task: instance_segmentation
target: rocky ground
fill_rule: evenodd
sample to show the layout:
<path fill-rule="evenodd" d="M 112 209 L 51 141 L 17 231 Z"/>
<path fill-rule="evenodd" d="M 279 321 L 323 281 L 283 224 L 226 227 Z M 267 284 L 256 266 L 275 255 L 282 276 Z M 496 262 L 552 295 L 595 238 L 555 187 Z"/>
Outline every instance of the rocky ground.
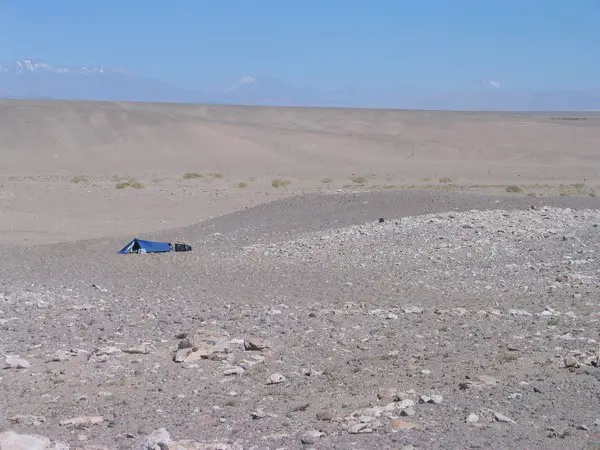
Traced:
<path fill-rule="evenodd" d="M 0 353 L 4 358 L 0 382 L 1 449 L 307 449 L 311 448 L 500 449 L 598 448 L 600 444 L 600 202 L 593 198 L 518 199 L 446 194 L 389 193 L 358 196 L 288 199 L 171 233 L 195 248 L 186 254 L 116 256 L 121 240 L 100 240 L 26 249 L 4 248 L 0 277 Z"/>

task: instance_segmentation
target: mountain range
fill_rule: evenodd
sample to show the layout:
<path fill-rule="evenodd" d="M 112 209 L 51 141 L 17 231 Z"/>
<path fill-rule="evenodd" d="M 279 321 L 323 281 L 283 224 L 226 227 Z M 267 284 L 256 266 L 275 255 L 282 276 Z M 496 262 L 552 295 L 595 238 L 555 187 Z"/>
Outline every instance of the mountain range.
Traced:
<path fill-rule="evenodd" d="M 239 79 L 226 89 L 208 92 L 183 89 L 161 81 L 131 73 L 119 67 L 103 66 L 87 66 L 67 67 L 29 59 L 24 59 L 10 62 L 0 66 L 0 97 L 5 98 L 156 102 L 229 104 L 248 105 L 283 106 L 350 107 L 412 109 L 459 110 L 565 111 L 581 111 L 600 110 L 600 90 L 577 90 L 539 91 L 507 89 L 495 81 L 484 81 L 460 90 L 437 91 L 428 89 L 402 88 L 392 89 L 366 88 L 321 89 L 309 87 L 293 87 L 278 79 L 247 76 Z"/>

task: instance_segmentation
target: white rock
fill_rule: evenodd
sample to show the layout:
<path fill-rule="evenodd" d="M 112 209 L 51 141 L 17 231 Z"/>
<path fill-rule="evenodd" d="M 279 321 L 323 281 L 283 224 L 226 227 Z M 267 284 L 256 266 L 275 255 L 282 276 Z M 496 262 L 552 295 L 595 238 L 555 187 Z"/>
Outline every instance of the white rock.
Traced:
<path fill-rule="evenodd" d="M 474 413 L 470 413 L 467 417 L 466 419 L 466 423 L 475 423 L 479 421 L 479 417 L 478 415 Z"/>
<path fill-rule="evenodd" d="M 18 434 L 12 431 L 8 431 L 6 432 L 0 433 L 0 450 L 49 450 L 51 443 L 50 439 L 40 436 Z"/>
<path fill-rule="evenodd" d="M 17 356 L 10 355 L 6 355 L 6 359 L 5 368 L 18 369 L 26 369 L 30 367 L 30 363 L 26 360 Z"/>
<path fill-rule="evenodd" d="M 236 367 L 238 366 L 230 368 L 229 368 L 224 371 L 223 374 L 226 376 L 238 375 L 242 375 L 246 372 L 245 371 L 242 367 Z"/>
<path fill-rule="evenodd" d="M 397 409 L 401 409 L 401 410 L 413 407 L 414 405 L 415 407 L 415 403 L 413 400 L 409 399 L 405 399 L 403 400 L 397 404 Z"/>
<path fill-rule="evenodd" d="M 10 422 L 27 426 L 39 426 L 47 420 L 43 416 L 25 415 L 16 415 L 9 418 Z"/>
<path fill-rule="evenodd" d="M 140 450 L 161 450 L 162 448 L 167 447 L 172 441 L 169 432 L 164 428 L 162 428 L 154 431 L 143 440 L 139 447 Z"/>
<path fill-rule="evenodd" d="M 505 415 L 501 413 L 495 411 L 493 412 L 494 418 L 495 420 L 499 422 L 504 422 L 509 423 L 516 424 L 516 422 Z"/>
<path fill-rule="evenodd" d="M 370 433 L 374 431 L 370 428 L 369 429 L 369 424 L 365 423 L 359 423 L 355 424 L 351 424 L 348 429 L 349 434 L 359 434 Z"/>
<path fill-rule="evenodd" d="M 423 308 L 417 307 L 419 306 L 408 305 L 403 308 L 403 312 L 406 314 L 419 314 L 423 313 Z"/>
<path fill-rule="evenodd" d="M 278 384 L 282 383 L 286 381 L 286 378 L 282 375 L 278 373 L 273 373 L 269 378 L 267 382 L 268 385 Z"/>
<path fill-rule="evenodd" d="M 81 427 L 93 425 L 97 425 L 103 422 L 104 420 L 102 416 L 81 416 L 79 417 L 71 418 L 60 421 L 59 424 L 62 426 L 68 426 Z"/>
<path fill-rule="evenodd" d="M 140 345 L 135 345 L 121 350 L 125 353 L 132 354 L 148 354 L 150 351 L 149 346 L 146 344 L 138 344 Z"/>

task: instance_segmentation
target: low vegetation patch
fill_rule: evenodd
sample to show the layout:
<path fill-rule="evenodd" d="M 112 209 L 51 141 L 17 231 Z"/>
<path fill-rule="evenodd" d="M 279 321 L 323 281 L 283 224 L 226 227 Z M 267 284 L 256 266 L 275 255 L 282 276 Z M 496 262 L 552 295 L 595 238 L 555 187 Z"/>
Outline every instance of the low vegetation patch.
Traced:
<path fill-rule="evenodd" d="M 594 189 L 586 185 L 586 183 L 576 183 L 569 185 L 559 185 L 559 196 L 583 195 L 587 195 L 593 197 L 597 196 Z"/>
<path fill-rule="evenodd" d="M 241 182 L 239 182 L 238 185 L 239 188 L 246 188 L 248 185 L 249 184 L 243 181 Z"/>
<path fill-rule="evenodd" d="M 144 185 L 138 181 L 134 179 L 128 179 L 130 180 L 122 181 L 118 182 L 115 187 L 118 189 L 132 188 L 137 189 L 143 189 Z"/>
<path fill-rule="evenodd" d="M 509 193 L 520 193 L 523 191 L 521 187 L 514 185 L 510 185 L 505 188 L 505 191 Z"/>
<path fill-rule="evenodd" d="M 203 175 L 199 173 L 195 172 L 188 172 L 183 175 L 183 179 L 187 180 L 194 179 L 203 178 Z"/>
<path fill-rule="evenodd" d="M 85 175 L 80 175 L 73 177 L 70 181 L 75 184 L 86 183 L 89 181 L 88 177 Z"/>
<path fill-rule="evenodd" d="M 271 187 L 277 188 L 286 187 L 290 185 L 291 183 L 292 182 L 288 180 L 274 179 L 271 184 L 273 186 Z"/>
<path fill-rule="evenodd" d="M 452 183 L 452 179 L 449 177 L 441 177 L 439 180 L 440 183 L 449 184 L 447 183 Z"/>
<path fill-rule="evenodd" d="M 352 178 L 353 183 L 358 184 L 364 184 L 368 181 L 365 177 L 361 176 L 356 176 Z"/>
<path fill-rule="evenodd" d="M 225 178 L 225 174 L 218 172 L 217 173 L 213 173 L 212 176 L 217 179 L 220 179 Z"/>
<path fill-rule="evenodd" d="M 333 182 L 333 179 L 331 177 L 328 177 L 324 178 L 320 181 L 324 184 L 329 184 Z"/>

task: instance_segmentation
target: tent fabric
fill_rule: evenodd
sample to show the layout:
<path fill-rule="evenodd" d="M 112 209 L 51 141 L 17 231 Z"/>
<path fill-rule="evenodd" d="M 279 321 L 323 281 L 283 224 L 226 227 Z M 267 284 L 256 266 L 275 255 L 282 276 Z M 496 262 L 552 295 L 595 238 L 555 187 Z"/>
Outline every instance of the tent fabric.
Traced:
<path fill-rule="evenodd" d="M 166 252 L 170 252 L 172 249 L 172 245 L 167 242 L 157 242 L 142 240 L 135 238 L 119 251 L 118 254 L 139 253 L 147 253 Z"/>

